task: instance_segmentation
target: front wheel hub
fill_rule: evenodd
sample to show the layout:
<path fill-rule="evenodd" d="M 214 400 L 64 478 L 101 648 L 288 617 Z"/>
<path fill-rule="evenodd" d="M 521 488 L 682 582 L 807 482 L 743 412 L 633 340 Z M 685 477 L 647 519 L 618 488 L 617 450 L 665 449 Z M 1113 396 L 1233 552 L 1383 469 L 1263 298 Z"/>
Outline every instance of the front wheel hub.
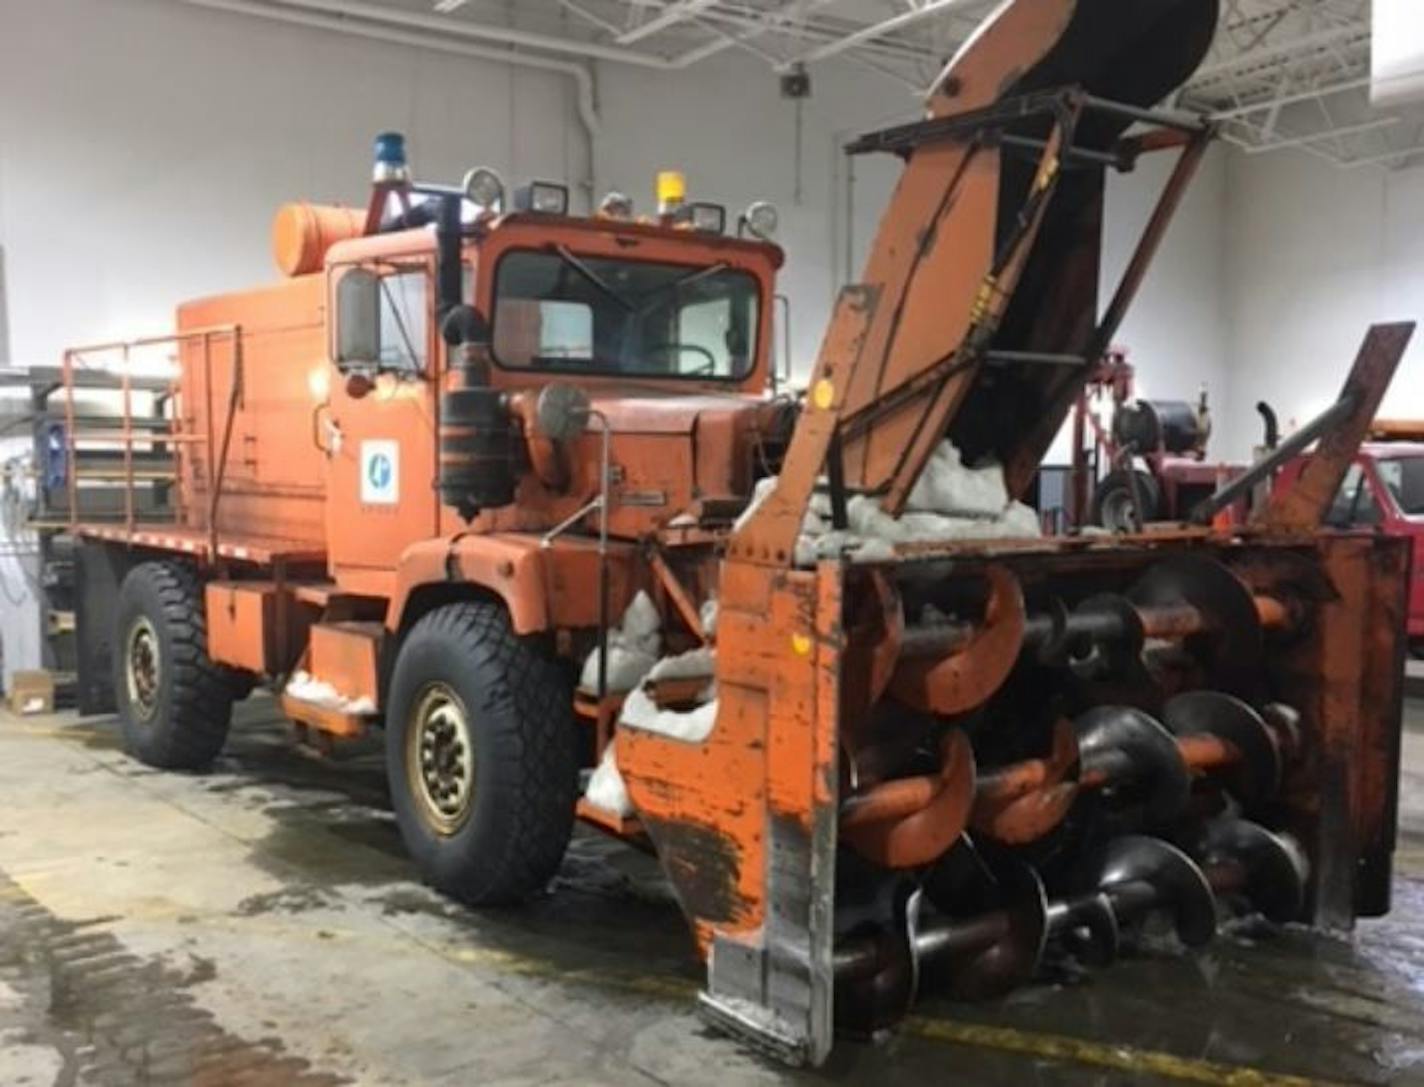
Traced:
<path fill-rule="evenodd" d="M 408 780 L 427 824 L 440 835 L 449 836 L 458 831 L 468 819 L 474 795 L 475 759 L 468 715 L 460 697 L 443 683 L 429 685 L 417 700 L 407 736 L 406 759 Z"/>
<path fill-rule="evenodd" d="M 156 709 L 161 681 L 161 656 L 159 638 L 151 621 L 145 616 L 139 616 L 131 626 L 125 646 L 125 678 L 129 703 L 144 720 L 151 718 Z"/>

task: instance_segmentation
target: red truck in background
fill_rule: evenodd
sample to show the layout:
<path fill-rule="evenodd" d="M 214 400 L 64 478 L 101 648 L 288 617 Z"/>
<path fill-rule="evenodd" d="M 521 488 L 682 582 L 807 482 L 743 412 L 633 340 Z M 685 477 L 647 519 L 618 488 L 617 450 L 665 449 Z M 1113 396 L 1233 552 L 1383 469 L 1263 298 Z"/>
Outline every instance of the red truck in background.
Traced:
<path fill-rule="evenodd" d="M 1326 523 L 1334 528 L 1374 527 L 1388 535 L 1412 537 L 1414 564 L 1409 601 L 1408 634 L 1412 655 L 1424 659 L 1424 421 L 1403 423 L 1379 421 L 1373 429 L 1372 440 L 1361 446 L 1327 515 Z M 1309 458 L 1308 454 L 1289 462 L 1280 472 L 1275 487 L 1292 487 Z"/>

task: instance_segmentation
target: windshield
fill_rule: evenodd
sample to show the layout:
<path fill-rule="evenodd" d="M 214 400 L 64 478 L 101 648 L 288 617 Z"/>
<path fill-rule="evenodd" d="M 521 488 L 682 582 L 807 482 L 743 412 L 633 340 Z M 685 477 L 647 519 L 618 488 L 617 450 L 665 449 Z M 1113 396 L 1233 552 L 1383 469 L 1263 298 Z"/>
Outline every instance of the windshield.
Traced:
<path fill-rule="evenodd" d="M 581 256 L 561 247 L 550 251 L 513 251 L 500 258 L 496 273 L 492 347 L 496 361 L 507 368 L 556 370 L 564 372 L 706 379 L 739 379 L 753 370 L 759 325 L 759 285 L 754 275 L 718 264 L 701 267 Z"/>
<path fill-rule="evenodd" d="M 1402 457 L 1381 460 L 1376 463 L 1380 478 L 1390 492 L 1403 515 L 1410 517 L 1424 517 L 1424 457 Z"/>

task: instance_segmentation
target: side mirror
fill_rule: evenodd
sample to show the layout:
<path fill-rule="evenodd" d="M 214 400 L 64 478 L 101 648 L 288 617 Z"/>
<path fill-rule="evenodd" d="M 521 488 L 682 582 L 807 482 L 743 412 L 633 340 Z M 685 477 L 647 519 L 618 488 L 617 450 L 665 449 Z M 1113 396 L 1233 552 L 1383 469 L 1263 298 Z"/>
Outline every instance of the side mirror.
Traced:
<path fill-rule="evenodd" d="M 568 384 L 554 383 L 544 387 L 538 397 L 535 409 L 535 424 L 541 435 L 553 441 L 566 441 L 577 437 L 587 429 L 591 415 L 591 404 L 583 390 Z"/>
<path fill-rule="evenodd" d="M 337 286 L 337 352 L 335 362 L 340 366 L 356 365 L 374 366 L 380 359 L 379 302 L 379 276 L 364 268 L 352 268 L 343 275 Z"/>

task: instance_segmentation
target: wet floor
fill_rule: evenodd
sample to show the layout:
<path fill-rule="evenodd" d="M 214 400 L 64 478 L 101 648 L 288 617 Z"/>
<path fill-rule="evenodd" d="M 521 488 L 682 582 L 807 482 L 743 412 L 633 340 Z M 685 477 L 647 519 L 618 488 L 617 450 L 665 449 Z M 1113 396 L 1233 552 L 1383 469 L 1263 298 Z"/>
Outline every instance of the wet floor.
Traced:
<path fill-rule="evenodd" d="M 303 753 L 263 702 L 244 704 L 227 753 L 212 775 L 159 775 L 118 752 L 112 723 L 71 716 L 0 720 L 0 1084 L 232 1084 L 813 1083 L 953 1082 L 990 1083 L 1424 1083 L 1424 707 L 1411 705 L 1395 912 L 1347 941 L 1249 923 L 1232 926 L 1209 949 L 1188 955 L 1162 941 L 1101 972 L 1059 970 L 994 1005 L 926 1001 L 898 1035 L 878 1045 L 844 1044 L 822 1072 L 789 1074 L 707 1031 L 691 1012 L 699 973 L 676 908 L 650 860 L 594 833 L 577 837 L 551 894 L 520 911 L 473 914 L 418 885 L 386 804 L 380 753 L 371 748 L 331 762 Z"/>

